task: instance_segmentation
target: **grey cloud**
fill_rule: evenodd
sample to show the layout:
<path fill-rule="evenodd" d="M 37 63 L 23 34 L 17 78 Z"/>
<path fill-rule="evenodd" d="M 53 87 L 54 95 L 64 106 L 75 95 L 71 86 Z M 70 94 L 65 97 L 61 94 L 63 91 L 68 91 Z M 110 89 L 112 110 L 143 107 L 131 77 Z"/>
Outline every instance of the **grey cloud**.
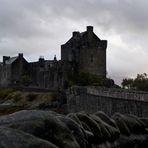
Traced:
<path fill-rule="evenodd" d="M 145 67 L 148 62 L 147 58 L 148 52 L 148 41 L 147 37 L 148 33 L 148 21 L 147 17 L 148 13 L 148 1 L 144 0 L 78 0 L 17 0 L 0 0 L 0 55 L 14 55 L 20 52 L 24 52 L 26 56 L 33 60 L 31 57 L 37 57 L 45 53 L 47 58 L 52 58 L 53 54 L 57 54 L 60 59 L 60 45 L 65 42 L 70 38 L 72 31 L 77 30 L 83 31 L 86 25 L 94 25 L 96 31 L 98 36 L 105 39 L 109 39 L 108 52 L 108 70 L 109 76 L 114 77 L 121 80 L 125 75 L 132 76 L 139 72 L 148 71 Z M 115 36 L 119 36 L 122 43 L 120 44 L 119 38 Z"/>

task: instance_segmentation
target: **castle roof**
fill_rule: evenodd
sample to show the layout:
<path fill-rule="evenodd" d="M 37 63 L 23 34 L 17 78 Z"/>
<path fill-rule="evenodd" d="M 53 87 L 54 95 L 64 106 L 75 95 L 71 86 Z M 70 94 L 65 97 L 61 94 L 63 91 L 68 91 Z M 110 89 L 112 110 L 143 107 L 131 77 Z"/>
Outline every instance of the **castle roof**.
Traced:
<path fill-rule="evenodd" d="M 88 43 L 90 40 L 89 36 L 90 37 L 91 36 L 93 41 L 100 42 L 101 41 L 99 37 L 93 32 L 93 27 L 91 26 L 87 26 L 87 30 L 83 32 L 74 31 L 72 37 L 63 45 L 69 45 L 73 44 L 77 45 L 75 44 L 80 45 L 86 45 L 84 44 L 88 45 Z"/>
<path fill-rule="evenodd" d="M 11 64 L 17 60 L 18 58 L 18 56 L 14 57 L 12 57 L 5 61 L 6 64 Z"/>

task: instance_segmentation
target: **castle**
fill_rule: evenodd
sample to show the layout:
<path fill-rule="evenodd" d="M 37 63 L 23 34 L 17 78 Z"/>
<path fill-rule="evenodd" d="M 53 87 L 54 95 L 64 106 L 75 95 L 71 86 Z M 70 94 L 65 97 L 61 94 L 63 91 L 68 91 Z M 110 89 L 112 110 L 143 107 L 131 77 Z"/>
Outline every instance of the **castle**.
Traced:
<path fill-rule="evenodd" d="M 53 60 L 46 60 L 42 57 L 40 57 L 38 61 L 34 62 L 28 62 L 24 57 L 22 53 L 19 53 L 18 56 L 14 57 L 7 56 L 3 56 L 3 62 L 0 63 L 0 87 L 18 86 L 25 85 L 32 87 L 38 88 L 55 89 L 62 88 L 68 80 L 68 77 L 69 73 L 73 74 L 78 73 L 81 71 L 86 71 L 92 74 L 96 75 L 100 77 L 106 78 L 106 54 L 107 42 L 108 41 L 99 39 L 93 31 L 93 27 L 91 26 L 87 26 L 87 30 L 86 31 L 81 33 L 76 31 L 72 33 L 72 36 L 65 44 L 61 45 L 61 60 L 57 60 L 55 56 Z"/>

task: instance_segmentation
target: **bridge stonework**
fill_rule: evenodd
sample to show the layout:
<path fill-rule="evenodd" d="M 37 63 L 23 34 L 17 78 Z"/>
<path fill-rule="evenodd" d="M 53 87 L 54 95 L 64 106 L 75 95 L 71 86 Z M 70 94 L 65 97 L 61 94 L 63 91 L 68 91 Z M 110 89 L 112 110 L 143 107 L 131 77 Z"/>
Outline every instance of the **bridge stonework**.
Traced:
<path fill-rule="evenodd" d="M 141 117 L 148 117 L 148 103 L 147 99 L 148 97 L 148 93 L 144 92 L 128 91 L 121 90 L 117 89 L 113 89 L 85 87 L 80 87 L 76 86 L 71 88 L 67 91 L 67 102 L 68 112 L 73 112 L 84 111 L 88 113 L 92 113 L 97 111 L 100 110 L 104 112 L 109 115 L 113 115 L 115 112 L 119 112 L 123 114 L 132 114 Z"/>

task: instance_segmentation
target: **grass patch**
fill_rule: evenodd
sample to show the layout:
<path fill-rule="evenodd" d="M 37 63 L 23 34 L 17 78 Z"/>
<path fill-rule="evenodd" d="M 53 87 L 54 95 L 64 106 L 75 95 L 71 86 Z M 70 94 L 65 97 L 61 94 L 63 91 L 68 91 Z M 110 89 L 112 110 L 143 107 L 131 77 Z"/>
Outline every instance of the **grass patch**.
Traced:
<path fill-rule="evenodd" d="M 17 102 L 21 100 L 21 94 L 22 93 L 18 92 L 14 94 L 13 98 L 14 102 Z"/>
<path fill-rule="evenodd" d="M 0 89 L 0 99 L 5 99 L 7 96 L 15 91 L 14 89 Z"/>

